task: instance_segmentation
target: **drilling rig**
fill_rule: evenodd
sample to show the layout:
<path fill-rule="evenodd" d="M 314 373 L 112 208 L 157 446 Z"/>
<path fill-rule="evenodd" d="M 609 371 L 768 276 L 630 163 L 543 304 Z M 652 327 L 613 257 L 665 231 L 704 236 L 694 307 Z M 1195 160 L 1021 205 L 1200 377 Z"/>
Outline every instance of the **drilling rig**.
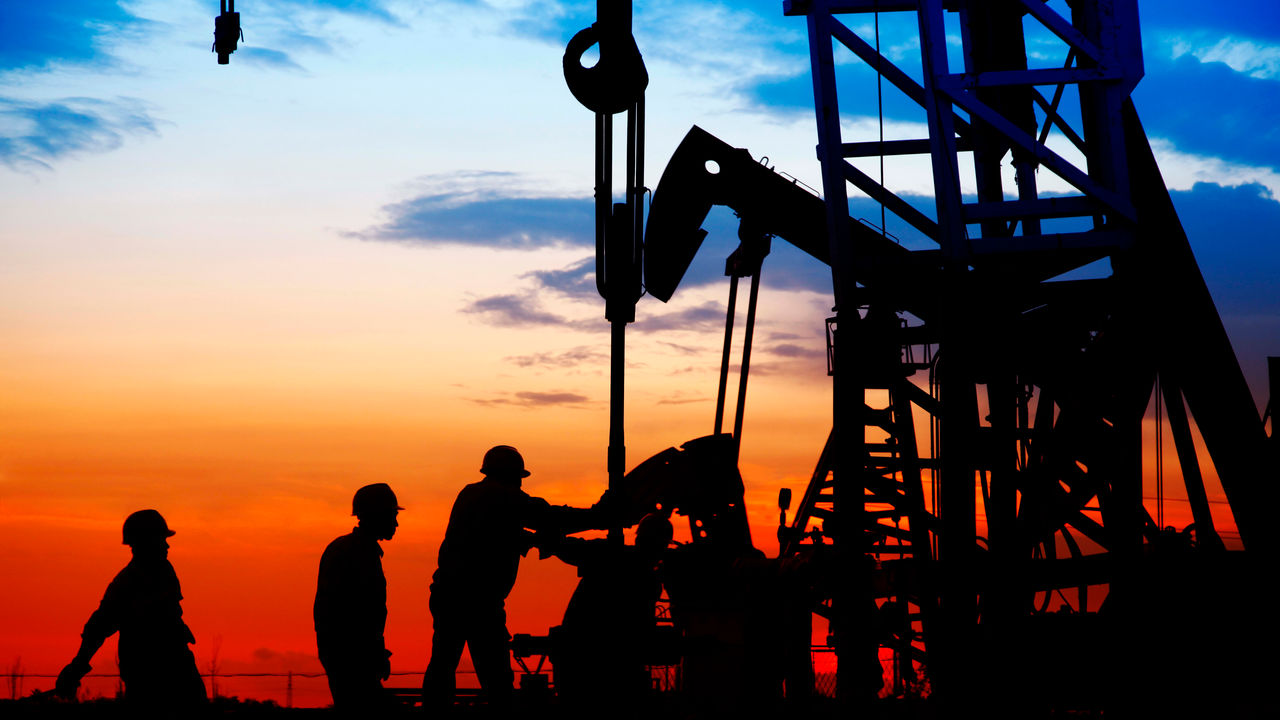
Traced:
<path fill-rule="evenodd" d="M 726 262 L 730 296 L 714 434 L 658 454 L 621 479 L 621 429 L 610 433 L 610 486 L 627 494 L 637 514 L 658 506 L 688 515 L 695 544 L 718 544 L 725 566 L 751 549 L 736 464 L 760 270 L 773 240 L 787 241 L 831 268 L 834 314 L 826 320 L 832 395 L 831 430 L 803 496 L 788 522 L 789 495 L 781 497 L 780 562 L 822 555 L 805 582 L 813 612 L 826 619 L 839 664 L 836 693 L 844 707 L 861 708 L 876 694 L 882 649 L 892 652 L 896 682 L 881 695 L 919 693 L 922 683 L 949 708 L 1004 711 L 1096 709 L 1126 713 L 1211 707 L 1208 687 L 1259 687 L 1276 665 L 1248 648 L 1269 646 L 1278 636 L 1262 597 L 1278 548 L 1265 516 L 1275 507 L 1280 453 L 1256 406 L 1170 198 L 1130 94 L 1144 75 L 1136 0 L 787 0 L 782 10 L 808 30 L 822 197 L 695 126 L 673 154 L 643 219 L 643 65 L 630 34 L 630 3 L 601 2 L 599 85 L 620 90 L 622 99 L 594 91 L 597 131 L 598 278 L 615 328 L 615 413 L 621 413 L 620 325 L 633 318 L 639 269 L 645 293 L 670 300 L 707 233 L 700 228 L 712 205 L 730 206 L 740 218 L 740 246 Z M 847 139 L 841 113 L 865 100 L 838 96 L 839 75 L 859 66 L 913 102 L 927 123 L 927 138 Z M 1194 524 L 1174 529 L 1144 503 L 1144 418 L 1155 417 L 1157 446 L 1167 423 Z M 926 156 L 932 169 L 933 207 L 900 195 L 850 161 L 866 157 L 889 161 Z M 751 278 L 737 413 L 732 434 L 722 432 L 738 280 Z M 879 22 L 889 16 L 911 19 L 919 34 L 919 66 L 903 67 L 879 51 Z M 624 203 L 612 206 L 608 182 L 611 113 L 628 111 L 628 186 Z M 906 248 L 879 226 L 850 217 L 852 194 L 862 193 L 928 241 L 926 247 Z M 1210 509 L 1206 464 L 1211 463 L 1231 508 L 1242 547 L 1228 547 Z M 1056 39 L 1060 61 L 1038 65 L 1027 51 L 1028 32 Z M 578 64 L 586 36 L 571 43 L 564 64 L 571 87 L 583 84 Z M 874 38 L 859 33 L 847 19 L 873 20 Z M 1156 448 L 1155 473 L 1162 484 L 1164 450 Z M 958 28 L 960 67 L 947 43 Z M 673 614 L 683 600 L 670 586 Z M 1280 362 L 1269 361 L 1274 389 Z"/>

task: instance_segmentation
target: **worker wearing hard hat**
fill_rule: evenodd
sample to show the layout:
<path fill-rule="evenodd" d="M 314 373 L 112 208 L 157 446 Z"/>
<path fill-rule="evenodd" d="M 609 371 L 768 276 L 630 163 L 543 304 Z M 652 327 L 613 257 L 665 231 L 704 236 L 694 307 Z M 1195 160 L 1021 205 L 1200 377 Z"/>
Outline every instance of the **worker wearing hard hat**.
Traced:
<path fill-rule="evenodd" d="M 663 590 L 658 568 L 673 537 L 673 526 L 665 514 L 649 513 L 637 523 L 634 545 L 626 545 L 605 539 L 583 539 L 570 537 L 538 538 L 541 554 L 554 555 L 577 569 L 580 580 L 567 605 L 561 625 L 551 630 L 555 645 L 550 659 L 555 667 L 556 690 L 564 717 L 574 720 L 612 715 L 625 717 L 640 716 L 651 682 L 646 664 L 657 646 L 656 605 Z"/>
<path fill-rule="evenodd" d="M 168 558 L 168 538 L 175 534 L 157 510 L 149 509 L 129 514 L 123 525 L 123 544 L 131 547 L 132 559 L 109 584 L 99 606 L 84 626 L 81 645 L 74 659 L 60 673 L 55 684 L 55 694 L 73 699 L 84 676 L 91 670 L 90 661 L 107 638 L 119 631 L 118 654 L 120 675 L 131 714 L 141 717 L 185 715 L 207 702 L 207 695 L 189 646 L 196 641 L 182 618 L 180 583 Z"/>
<path fill-rule="evenodd" d="M 468 645 L 477 677 L 491 707 L 500 713 L 509 706 L 513 681 L 504 601 L 515 583 L 520 558 L 534 545 L 531 529 L 562 533 L 607 527 L 609 520 L 599 507 L 584 509 L 550 505 L 546 500 L 528 495 L 521 488 L 523 479 L 530 475 L 518 450 L 501 444 L 486 452 L 480 470 L 484 479 L 463 487 L 453 506 L 430 589 L 430 604 L 434 630 L 431 659 L 423 683 L 424 705 L 437 712 L 451 705 L 455 688 L 455 674 L 464 646 Z"/>
<path fill-rule="evenodd" d="M 386 582 L 381 563 L 382 551 L 379 541 L 392 539 L 398 526 L 397 515 L 401 508 L 394 493 L 386 483 L 378 483 L 361 487 L 353 497 L 352 514 L 358 518 L 358 525 L 348 534 L 337 538 L 328 545 L 321 558 L 314 607 L 314 619 L 319 659 L 325 669 L 335 708 L 353 713 L 381 706 L 387 702 L 381 682 L 389 678 L 391 653 L 385 648 Z"/>

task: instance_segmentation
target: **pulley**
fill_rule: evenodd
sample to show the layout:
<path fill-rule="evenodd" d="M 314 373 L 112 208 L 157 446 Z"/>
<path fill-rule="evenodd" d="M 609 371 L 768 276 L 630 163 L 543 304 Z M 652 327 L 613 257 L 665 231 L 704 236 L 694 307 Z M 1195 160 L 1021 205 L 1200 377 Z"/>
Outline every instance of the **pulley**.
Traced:
<path fill-rule="evenodd" d="M 563 59 L 563 70 L 566 82 L 571 92 L 578 101 L 592 111 L 599 113 L 616 114 L 630 109 L 639 101 L 648 83 L 648 75 L 640 52 L 630 29 L 630 2 L 622 4 L 601 4 L 597 22 L 575 34 L 568 44 Z M 594 45 L 599 45 L 599 59 L 592 67 L 583 67 L 582 56 Z"/>

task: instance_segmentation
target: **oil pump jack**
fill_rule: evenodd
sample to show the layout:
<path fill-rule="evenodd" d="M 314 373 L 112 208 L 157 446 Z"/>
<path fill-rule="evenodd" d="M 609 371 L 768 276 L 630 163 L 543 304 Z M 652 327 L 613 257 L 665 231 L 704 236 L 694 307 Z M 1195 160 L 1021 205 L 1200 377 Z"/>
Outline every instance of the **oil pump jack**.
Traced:
<path fill-rule="evenodd" d="M 799 506 L 779 531 L 782 560 L 824 550 L 820 582 L 809 582 L 815 612 L 828 619 L 839 663 L 837 694 L 855 705 L 879 684 L 866 678 L 882 647 L 892 649 L 901 694 L 922 677 L 952 707 L 1150 709 L 1150 703 L 1202 708 L 1208 686 L 1268 677 L 1276 664 L 1245 646 L 1269 647 L 1277 633 L 1261 595 L 1277 557 L 1277 535 L 1266 526 L 1276 500 L 1280 452 L 1264 426 L 1188 243 L 1130 95 L 1143 73 L 1136 0 L 786 0 L 783 11 L 808 27 L 823 198 L 695 126 L 674 152 L 643 219 L 643 64 L 630 33 L 631 2 L 599 1 L 599 22 L 570 42 L 564 73 L 575 96 L 596 113 L 597 278 L 613 330 L 609 479 L 639 513 L 659 506 L 689 515 L 694 541 L 745 554 L 751 547 L 736 463 L 760 266 L 774 237 L 792 243 L 831 269 L 835 313 L 826 320 L 833 425 Z M 700 227 L 712 205 L 730 206 L 740 217 L 740 246 L 726 263 L 731 295 L 714 435 L 660 453 L 626 474 L 621 431 L 623 332 L 641 292 L 670 300 L 706 234 Z M 928 138 L 846 142 L 838 93 L 836 52 L 848 52 L 916 104 L 927 121 Z M 1144 505 L 1144 417 L 1168 424 L 1194 524 L 1179 531 Z M 924 211 L 851 163 L 850 158 L 913 156 L 929 156 L 935 207 Z M 904 70 L 840 18 L 890 13 L 910 15 L 919 29 L 920 65 Z M 721 433 L 738 278 L 752 277 L 734 433 Z M 850 184 L 927 238 L 931 247 L 911 250 L 849 214 Z M 611 115 L 626 110 L 628 120 L 626 201 L 611 203 Z M 1215 468 L 1244 548 L 1228 550 L 1210 511 L 1204 461 Z M 1060 42 L 1061 65 L 1033 67 L 1026 49 L 1027 28 Z M 947 22 L 959 25 L 963 68 L 949 67 Z M 971 157 L 977 197 L 961 192 L 961 154 Z M 600 63 L 584 69 L 579 57 L 593 42 L 600 45 Z M 1037 181 L 1041 170 L 1072 190 L 1044 192 Z M 1017 172 L 1010 186 L 1000 170 L 1006 160 Z M 1270 360 L 1273 393 L 1280 362 Z"/>

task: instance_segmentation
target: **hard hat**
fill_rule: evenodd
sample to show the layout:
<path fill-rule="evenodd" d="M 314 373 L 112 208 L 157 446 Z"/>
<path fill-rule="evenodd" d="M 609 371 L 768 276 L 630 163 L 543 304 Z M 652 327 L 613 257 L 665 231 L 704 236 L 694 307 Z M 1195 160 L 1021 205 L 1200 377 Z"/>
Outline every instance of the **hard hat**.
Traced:
<path fill-rule="evenodd" d="M 487 476 L 507 477 L 514 476 L 522 478 L 528 477 L 531 473 L 525 469 L 524 461 L 521 455 L 513 446 L 500 445 L 492 448 L 485 454 L 480 471 Z"/>
<path fill-rule="evenodd" d="M 654 547 L 663 548 L 670 544 L 673 537 L 673 527 L 670 521 L 665 515 L 658 513 L 650 513 L 642 517 L 637 526 L 635 541 L 637 545 L 652 543 Z"/>
<path fill-rule="evenodd" d="M 163 538 L 172 536 L 176 533 L 169 529 L 166 522 L 160 513 L 153 509 L 145 509 L 133 513 L 127 517 L 123 524 L 122 543 L 130 546 L 158 538 Z"/>
<path fill-rule="evenodd" d="M 367 514 L 405 509 L 398 506 L 397 498 L 391 488 L 385 483 L 375 483 L 363 487 L 357 490 L 352 500 L 352 515 L 359 516 Z"/>

